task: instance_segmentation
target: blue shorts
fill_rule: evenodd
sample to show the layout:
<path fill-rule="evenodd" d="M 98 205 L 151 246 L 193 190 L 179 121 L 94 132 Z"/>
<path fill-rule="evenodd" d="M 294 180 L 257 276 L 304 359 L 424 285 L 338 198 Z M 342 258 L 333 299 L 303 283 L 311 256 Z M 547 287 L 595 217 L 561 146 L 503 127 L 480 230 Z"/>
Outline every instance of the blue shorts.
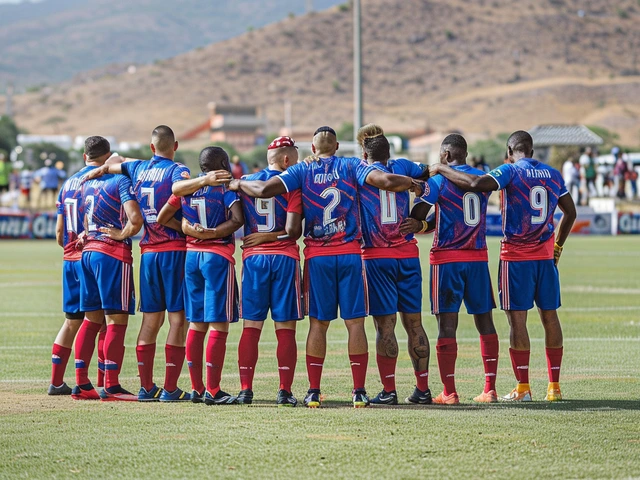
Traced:
<path fill-rule="evenodd" d="M 357 254 L 343 254 L 345 255 L 323 256 L 314 257 L 305 261 L 304 280 L 306 307 L 308 315 L 322 321 L 335 320 L 338 316 L 338 306 L 340 309 L 340 317 L 346 320 L 368 316 L 368 301 L 366 287 L 366 273 L 361 255 Z"/>
<path fill-rule="evenodd" d="M 210 252 L 189 251 L 186 255 L 185 272 L 186 284 L 185 288 L 186 296 L 185 308 L 186 317 L 189 322 L 224 323 L 238 322 L 238 293 L 234 265 L 223 256 Z"/>
<path fill-rule="evenodd" d="M 303 319 L 304 315 L 303 310 L 300 266 L 299 261 L 286 255 L 274 254 L 251 255 L 244 260 L 242 272 L 242 288 L 240 317 L 246 320 L 255 321 L 264 321 L 270 308 L 272 320 L 280 322 Z"/>
<path fill-rule="evenodd" d="M 73 261 L 63 260 L 63 279 L 62 283 L 63 289 L 63 311 L 68 319 L 84 319 L 84 313 L 80 308 L 80 293 L 81 287 L 80 285 L 82 273 L 82 265 L 81 260 Z"/>
<path fill-rule="evenodd" d="M 140 312 L 161 312 L 166 310 L 170 312 L 176 312 L 184 310 L 184 272 L 186 251 L 169 251 L 165 252 L 148 252 L 141 255 L 140 280 Z"/>
<path fill-rule="evenodd" d="M 487 262 L 457 262 L 435 265 L 431 265 L 431 282 L 430 295 L 432 314 L 459 312 L 463 300 L 468 314 L 483 314 L 491 311 L 496 306 Z"/>
<path fill-rule="evenodd" d="M 365 262 L 369 302 L 369 313 L 374 316 L 389 315 L 399 312 L 408 313 L 421 313 L 422 307 L 422 272 L 419 258 L 398 259 L 394 258 L 366 259 Z"/>
<path fill-rule="evenodd" d="M 89 251 L 82 254 L 82 269 L 80 293 L 80 310 L 87 312 L 104 309 L 106 313 L 135 313 L 135 296 L 132 266 L 106 254 L 99 252 Z"/>
<path fill-rule="evenodd" d="M 525 311 L 533 308 L 535 300 L 536 306 L 543 310 L 557 310 L 561 305 L 559 276 L 557 268 L 553 260 L 517 261 L 500 261 L 499 274 L 499 289 L 501 308 L 505 310 Z"/>

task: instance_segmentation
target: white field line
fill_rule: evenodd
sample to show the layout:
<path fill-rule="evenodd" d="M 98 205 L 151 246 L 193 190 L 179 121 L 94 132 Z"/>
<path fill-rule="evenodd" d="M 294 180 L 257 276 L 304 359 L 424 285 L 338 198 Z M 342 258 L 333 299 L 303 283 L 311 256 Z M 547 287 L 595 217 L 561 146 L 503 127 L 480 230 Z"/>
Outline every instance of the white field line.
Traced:
<path fill-rule="evenodd" d="M 51 282 L 4 282 L 0 283 L 0 288 L 14 288 L 35 287 L 42 287 L 57 286 L 61 286 L 61 282 L 59 281 L 54 282 L 50 281 Z"/>
<path fill-rule="evenodd" d="M 561 292 L 580 293 L 612 294 L 632 295 L 636 295 L 640 294 L 640 289 L 636 288 L 627 288 L 597 287 L 585 285 L 569 285 L 561 287 Z"/>

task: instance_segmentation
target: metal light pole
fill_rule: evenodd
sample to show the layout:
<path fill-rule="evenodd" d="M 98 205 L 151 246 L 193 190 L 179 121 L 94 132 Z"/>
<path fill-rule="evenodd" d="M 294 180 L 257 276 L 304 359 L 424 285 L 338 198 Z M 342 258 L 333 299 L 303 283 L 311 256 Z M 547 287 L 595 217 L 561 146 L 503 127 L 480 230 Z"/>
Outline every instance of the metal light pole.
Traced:
<path fill-rule="evenodd" d="M 362 83 L 361 60 L 361 4 L 360 0 L 353 0 L 353 6 L 354 40 L 354 120 L 353 124 L 354 130 L 354 141 L 356 141 L 358 129 L 362 126 L 363 117 L 362 102 Z"/>

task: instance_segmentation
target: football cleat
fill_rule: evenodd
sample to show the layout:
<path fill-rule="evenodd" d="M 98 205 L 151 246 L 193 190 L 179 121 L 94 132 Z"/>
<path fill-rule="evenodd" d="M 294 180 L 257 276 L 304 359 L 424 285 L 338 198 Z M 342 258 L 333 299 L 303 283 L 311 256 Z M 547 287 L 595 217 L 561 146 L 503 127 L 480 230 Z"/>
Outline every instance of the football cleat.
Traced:
<path fill-rule="evenodd" d="M 303 402 L 306 407 L 311 408 L 317 408 L 321 406 L 320 390 L 314 390 L 310 389 L 307 393 L 306 397 L 305 397 Z"/>
<path fill-rule="evenodd" d="M 254 395 L 252 390 L 250 389 L 243 389 L 245 390 L 241 390 L 236 398 L 238 404 L 243 404 L 248 405 L 252 404 L 253 398 Z"/>
<path fill-rule="evenodd" d="M 430 389 L 422 391 L 415 387 L 414 391 L 411 396 L 408 397 L 404 400 L 408 403 L 426 405 L 432 404 L 433 401 Z"/>
<path fill-rule="evenodd" d="M 547 394 L 546 395 L 545 400 L 551 402 L 558 401 L 562 401 L 562 395 L 559 384 L 558 382 L 550 382 L 548 386 Z"/>
<path fill-rule="evenodd" d="M 459 397 L 457 393 L 453 393 L 449 395 L 446 395 L 442 392 L 433 399 L 433 403 L 443 405 L 459 405 Z"/>
<path fill-rule="evenodd" d="M 236 397 L 229 394 L 221 390 L 217 390 L 219 391 L 213 396 L 209 391 L 205 391 L 204 395 L 203 400 L 206 405 L 228 405 L 236 403 Z"/>
<path fill-rule="evenodd" d="M 532 401 L 532 396 L 529 384 L 518 384 L 510 393 L 502 397 L 502 400 L 507 401 L 530 402 Z"/>
<path fill-rule="evenodd" d="M 152 388 L 148 391 L 143 387 L 140 388 L 138 395 L 138 401 L 143 402 L 156 402 L 160 400 L 160 397 L 163 392 L 163 389 L 154 384 Z"/>
<path fill-rule="evenodd" d="M 183 391 L 179 388 L 176 388 L 176 390 L 172 392 L 168 392 L 167 390 L 162 389 L 162 393 L 160 395 L 159 402 L 187 402 L 191 401 L 191 394 Z"/>
<path fill-rule="evenodd" d="M 73 389 L 71 393 L 72 399 L 77 400 L 100 400 L 100 395 L 95 389 L 91 383 L 80 386 L 76 385 Z"/>
<path fill-rule="evenodd" d="M 292 393 L 282 389 L 278 391 L 277 400 L 277 407 L 293 407 L 297 406 L 298 401 L 293 395 Z"/>
<path fill-rule="evenodd" d="M 191 395 L 191 399 L 190 399 L 192 403 L 203 403 L 204 397 L 204 393 L 200 393 L 196 390 L 192 390 Z"/>
<path fill-rule="evenodd" d="M 377 394 L 374 398 L 370 399 L 370 403 L 374 405 L 398 405 L 397 392 L 394 390 L 390 392 L 383 390 Z"/>
<path fill-rule="evenodd" d="M 498 398 L 497 394 L 495 390 L 491 390 L 488 392 L 484 392 L 474 398 L 474 402 L 481 403 L 496 403 L 498 402 Z"/>
<path fill-rule="evenodd" d="M 48 390 L 47 394 L 51 396 L 67 395 L 71 395 L 72 391 L 72 390 L 67 384 L 63 382 L 62 385 L 61 385 L 57 387 L 51 384 L 48 388 Z"/>
<path fill-rule="evenodd" d="M 370 401 L 364 389 L 358 389 L 353 392 L 353 402 L 354 408 L 364 408 L 370 406 Z"/>
<path fill-rule="evenodd" d="M 125 401 L 138 402 L 138 396 L 126 390 L 119 385 L 107 388 L 104 388 L 100 394 L 100 400 L 105 402 L 110 401 Z"/>

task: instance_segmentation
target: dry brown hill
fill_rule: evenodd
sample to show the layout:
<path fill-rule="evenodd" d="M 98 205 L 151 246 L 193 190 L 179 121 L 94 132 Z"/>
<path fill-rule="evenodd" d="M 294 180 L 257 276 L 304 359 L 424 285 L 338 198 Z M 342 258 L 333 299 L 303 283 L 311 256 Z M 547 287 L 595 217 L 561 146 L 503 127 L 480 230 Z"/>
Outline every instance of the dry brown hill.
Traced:
<path fill-rule="evenodd" d="M 493 133 L 552 122 L 581 122 L 600 125 L 618 131 L 626 143 L 640 144 L 640 74 L 637 57 L 640 50 L 640 4 L 635 0 L 363 0 L 363 57 L 365 120 L 381 122 L 387 130 L 408 131 L 423 128 L 460 128 L 468 132 Z M 202 122 L 207 116 L 207 102 L 264 104 L 273 132 L 282 126 L 283 98 L 292 99 L 294 127 L 304 131 L 323 123 L 339 124 L 352 119 L 352 13 L 344 7 L 281 21 L 259 30 L 139 69 L 135 74 L 102 75 L 88 74 L 46 90 L 16 98 L 17 123 L 35 133 L 112 134 L 123 140 L 145 140 L 154 124 L 169 123 L 180 133 Z"/>

